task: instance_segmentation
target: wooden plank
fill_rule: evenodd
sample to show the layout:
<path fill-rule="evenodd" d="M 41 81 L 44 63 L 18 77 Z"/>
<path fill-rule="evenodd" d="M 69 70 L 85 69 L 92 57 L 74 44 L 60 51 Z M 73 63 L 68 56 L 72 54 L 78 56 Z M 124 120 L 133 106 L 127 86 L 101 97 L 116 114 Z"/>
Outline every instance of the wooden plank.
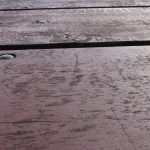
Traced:
<path fill-rule="evenodd" d="M 107 149 L 116 150 L 133 150 L 133 146 L 129 143 L 127 138 L 124 134 L 121 128 L 118 123 L 112 120 L 102 119 L 97 120 L 97 125 L 95 128 L 95 123 L 90 123 L 80 120 L 75 120 L 74 118 L 74 122 L 70 123 L 63 124 L 60 122 L 59 124 L 45 123 L 20 124 L 0 124 L 1 133 L 0 134 L 0 143 L 1 149 L 5 149 L 9 150 L 13 149 L 20 150 L 24 150 L 28 149 L 30 150 L 34 149 L 39 150 L 64 150 L 68 149 L 73 150 L 80 150 L 78 149 L 87 150 L 96 149 L 98 150 L 100 148 L 104 150 L 109 150 Z"/>
<path fill-rule="evenodd" d="M 23 11 L 20 12 L 16 11 L 0 12 L 0 45 L 15 44 L 39 44 L 56 43 L 85 42 L 98 42 L 125 41 L 129 41 L 140 40 L 138 41 L 150 40 L 150 8 L 127 8 L 121 9 L 80 9 L 74 10 L 57 10 Z"/>
<path fill-rule="evenodd" d="M 120 47 L 116 48 L 107 48 L 63 49 L 46 50 L 10 51 L 12 53 L 16 54 L 16 58 L 9 60 L 0 60 L 0 121 L 0 146 L 4 149 L 13 149 L 17 145 L 21 149 L 42 149 L 66 149 L 65 143 L 71 149 L 75 150 L 80 148 L 75 145 L 80 145 L 83 150 L 91 149 L 92 145 L 96 149 L 100 148 L 106 150 L 132 149 L 141 150 L 150 149 L 150 145 L 149 141 L 150 135 L 150 126 L 149 121 L 150 115 L 149 111 L 150 107 L 149 93 L 150 89 L 150 47 Z M 90 143 L 87 139 L 94 141 L 98 141 Z M 6 53 L 1 51 L 0 53 Z M 41 140 L 44 142 L 39 142 Z"/>
<path fill-rule="evenodd" d="M 81 0 L 83 1 L 75 0 L 40 0 L 12 0 L 14 1 L 6 0 L 0 0 L 0 9 L 22 9 L 43 8 L 57 8 L 80 7 L 105 7 L 122 6 L 148 6 L 150 5 L 150 1 L 148 0 L 113 0 Z"/>

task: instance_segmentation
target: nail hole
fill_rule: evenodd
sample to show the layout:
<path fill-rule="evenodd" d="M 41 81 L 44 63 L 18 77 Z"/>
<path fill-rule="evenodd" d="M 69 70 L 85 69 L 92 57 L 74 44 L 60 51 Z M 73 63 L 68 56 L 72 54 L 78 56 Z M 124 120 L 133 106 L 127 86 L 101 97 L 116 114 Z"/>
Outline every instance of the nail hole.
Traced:
<path fill-rule="evenodd" d="M 12 59 L 16 58 L 16 55 L 14 54 L 0 54 L 0 60 L 5 60 Z"/>

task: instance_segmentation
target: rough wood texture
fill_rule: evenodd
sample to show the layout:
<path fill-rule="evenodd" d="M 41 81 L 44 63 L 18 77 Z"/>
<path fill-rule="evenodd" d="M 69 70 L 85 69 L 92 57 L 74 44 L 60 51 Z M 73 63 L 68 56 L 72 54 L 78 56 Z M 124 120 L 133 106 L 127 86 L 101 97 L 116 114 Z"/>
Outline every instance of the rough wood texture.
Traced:
<path fill-rule="evenodd" d="M 85 121 L 78 119 L 73 119 L 75 120 L 70 122 L 72 123 L 67 122 L 66 124 L 61 124 L 61 121 L 59 124 L 45 123 L 20 124 L 0 124 L 1 133 L 0 134 L 0 143 L 1 149 L 5 150 L 62 150 L 67 150 L 65 149 L 74 150 L 80 150 L 78 149 L 86 150 L 90 150 L 92 149 L 99 150 L 99 148 L 102 150 L 133 150 L 133 146 L 132 145 L 128 140 L 121 128 L 118 122 L 112 120 L 104 119 L 97 119 L 97 125 L 95 128 L 95 122 Z"/>
<path fill-rule="evenodd" d="M 68 149 L 75 150 L 93 150 L 150 150 L 150 145 L 149 141 L 150 137 L 150 125 L 149 121 L 150 115 L 150 57 L 150 47 L 123 47 L 121 48 L 104 48 L 82 49 L 41 50 L 19 51 L 10 51 L 16 54 L 16 59 L 0 61 L 0 122 L 0 148 L 10 150 L 35 150 L 64 150 Z"/>
<path fill-rule="evenodd" d="M 54 10 L 26 11 L 16 12 L 18 11 L 10 12 L 12 11 L 4 12 L 0 12 L 0 45 L 9 44 L 32 44 L 51 43 L 84 42 L 92 42 L 115 41 L 121 41 L 146 40 L 150 40 L 150 8 L 137 8 L 139 9 L 133 8 L 125 8 L 123 9 L 91 9 L 69 10 Z"/>
<path fill-rule="evenodd" d="M 148 0 L 81 0 L 83 1 L 75 0 L 40 0 L 12 0 L 14 1 L 6 0 L 0 0 L 0 9 L 15 9 L 38 8 L 55 8 L 76 7 L 97 7 L 120 6 L 146 6 L 150 5 L 150 1 Z"/>

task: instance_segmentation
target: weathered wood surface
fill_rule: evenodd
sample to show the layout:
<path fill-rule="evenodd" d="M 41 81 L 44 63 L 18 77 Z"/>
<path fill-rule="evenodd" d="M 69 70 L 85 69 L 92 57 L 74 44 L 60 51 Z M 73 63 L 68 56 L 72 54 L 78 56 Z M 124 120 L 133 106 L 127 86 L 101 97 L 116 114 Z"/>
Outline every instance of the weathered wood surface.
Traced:
<path fill-rule="evenodd" d="M 111 150 L 150 150 L 150 145 L 149 141 L 150 137 L 150 85 L 150 47 L 122 47 L 120 48 L 101 48 L 46 50 L 11 51 L 11 53 L 15 53 L 17 57 L 14 59 L 0 61 L 0 137 L 0 148 L 10 150 L 35 150 L 67 150 L 65 149 L 78 150 L 80 149 L 85 150 Z M 1 51 L 0 54 L 5 53 Z"/>
<path fill-rule="evenodd" d="M 56 124 L 48 123 L 43 123 L 21 124 L 0 124 L 1 133 L 0 134 L 0 143 L 1 149 L 12 150 L 67 150 L 65 149 L 74 150 L 78 150 L 80 149 L 85 150 L 89 150 L 93 149 L 97 150 L 101 149 L 102 150 L 109 150 L 107 149 L 114 150 L 132 150 L 134 149 L 132 145 L 128 140 L 121 128 L 119 124 L 115 121 L 106 119 L 97 119 L 97 125 L 95 128 L 95 122 L 86 121 L 79 119 L 74 119 L 74 121 L 68 122 L 65 124 L 61 124 L 61 122 Z"/>
<path fill-rule="evenodd" d="M 0 9 L 24 9 L 41 8 L 58 8 L 75 7 L 102 7 L 125 6 L 148 6 L 150 5 L 150 1 L 148 0 L 81 0 L 83 1 L 75 0 L 40 0 L 12 0 L 14 1 L 6 0 L 0 0 Z"/>
<path fill-rule="evenodd" d="M 146 40 L 150 40 L 150 8 L 125 8 L 123 9 L 88 9 L 66 10 L 51 10 L 29 11 L 22 11 L 20 12 L 16 11 L 12 12 L 10 11 L 6 12 L 0 11 L 0 45 L 11 44 L 34 44 L 57 43 L 80 42 L 96 42 L 121 41 Z"/>

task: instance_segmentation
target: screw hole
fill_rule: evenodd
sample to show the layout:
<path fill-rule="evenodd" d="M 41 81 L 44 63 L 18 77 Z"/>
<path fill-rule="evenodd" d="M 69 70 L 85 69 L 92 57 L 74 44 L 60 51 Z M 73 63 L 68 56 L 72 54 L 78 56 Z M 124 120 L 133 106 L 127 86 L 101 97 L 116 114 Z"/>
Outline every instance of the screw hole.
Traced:
<path fill-rule="evenodd" d="M 15 56 L 17 55 L 8 53 L 6 54 L 0 54 L 0 60 L 4 60 L 13 59 L 17 57 Z"/>

